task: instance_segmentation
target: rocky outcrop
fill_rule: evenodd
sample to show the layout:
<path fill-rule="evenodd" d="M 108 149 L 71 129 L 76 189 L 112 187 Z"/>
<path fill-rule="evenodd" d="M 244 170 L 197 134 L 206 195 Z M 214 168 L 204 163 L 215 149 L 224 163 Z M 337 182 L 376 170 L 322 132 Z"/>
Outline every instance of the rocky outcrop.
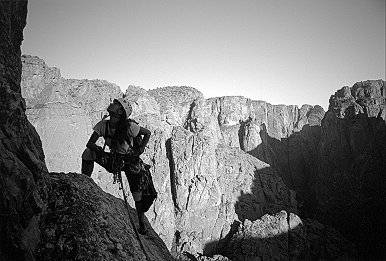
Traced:
<path fill-rule="evenodd" d="M 197 99 L 192 106 L 191 117 L 186 121 L 190 130 L 211 137 L 217 143 L 224 144 L 234 147 L 238 147 L 259 159 L 267 163 L 276 170 L 288 187 L 297 191 L 298 197 L 307 205 L 310 193 L 309 189 L 317 157 L 317 149 L 320 138 L 320 125 L 325 111 L 319 106 L 303 105 L 300 109 L 296 106 L 272 105 L 263 101 L 255 101 L 242 97 L 221 97 L 204 100 Z"/>
<path fill-rule="evenodd" d="M 339 232 L 331 227 L 325 226 L 316 221 L 307 219 L 303 221 L 296 215 L 292 213 L 288 214 L 284 210 L 274 215 L 265 215 L 260 219 L 253 222 L 247 220 L 242 224 L 240 224 L 236 232 L 223 248 L 223 254 L 234 261 L 263 260 L 356 260 L 357 256 L 354 245 L 348 241 L 342 238 Z"/>
<path fill-rule="evenodd" d="M 148 93 L 154 96 L 161 108 L 162 119 L 172 124 L 181 126 L 195 133 L 199 133 L 212 139 L 215 144 L 223 144 L 233 147 L 238 147 L 261 160 L 270 164 L 279 174 L 283 179 L 286 185 L 296 190 L 302 201 L 307 201 L 310 193 L 309 189 L 312 175 L 317 157 L 317 148 L 320 138 L 320 125 L 325 111 L 319 106 L 303 105 L 300 109 L 296 106 L 272 105 L 263 101 L 255 101 L 240 96 L 224 97 L 205 99 L 196 91 L 187 87 L 179 88 L 168 87 L 151 90 Z"/>
<path fill-rule="evenodd" d="M 215 244 L 219 253 L 210 257 L 199 254 L 193 255 L 187 252 L 180 253 L 178 261 L 229 261 L 272 260 L 358 260 L 358 254 L 354 245 L 343 237 L 336 229 L 326 226 L 315 220 L 307 219 L 302 220 L 295 214 L 286 212 L 284 210 L 272 215 L 266 214 L 259 219 L 252 221 L 246 219 L 243 223 L 238 222 L 233 225 L 234 233 L 225 240 L 208 242 L 205 247 L 212 249 Z"/>
<path fill-rule="evenodd" d="M 62 77 L 59 69 L 54 67 L 48 67 L 43 60 L 35 56 L 25 55 L 21 57 L 23 66 L 21 83 L 22 87 L 22 96 L 26 99 L 27 111 L 27 117 L 31 122 L 35 122 L 35 117 L 43 107 L 47 104 L 55 103 L 56 105 L 69 104 L 69 105 L 82 108 L 85 114 L 90 117 L 93 125 L 101 119 L 101 114 L 104 114 L 107 107 L 113 99 L 122 96 L 120 88 L 116 85 L 103 80 L 90 80 L 66 79 Z"/>
<path fill-rule="evenodd" d="M 194 134 L 180 127 L 175 127 L 171 140 L 171 149 L 173 166 L 172 181 L 173 196 L 176 212 L 176 247 L 178 253 L 186 251 L 192 253 L 202 252 L 207 242 L 220 240 L 230 233 L 232 224 L 236 220 L 243 220 L 247 217 L 256 219 L 266 213 L 271 213 L 283 209 L 297 211 L 297 207 L 294 193 L 289 190 L 278 176 L 264 163 L 236 148 L 213 146 L 213 141 L 208 137 Z M 206 254 L 216 253 L 216 248 L 205 250 Z"/>
<path fill-rule="evenodd" d="M 149 90 L 148 93 L 149 95 L 153 96 L 159 105 L 160 109 L 161 119 L 171 126 L 183 126 L 186 120 L 188 119 L 192 104 L 196 99 L 203 98 L 203 94 L 195 89 L 190 87 L 178 87 L 168 87 L 158 88 L 153 90 Z"/>
<path fill-rule="evenodd" d="M 23 29 L 26 25 L 27 1 L 0 1 L 0 124 L 0 192 L 0 260 L 34 260 L 34 252 L 37 248 L 40 240 L 39 220 L 45 207 L 44 196 L 46 192 L 44 180 L 47 170 L 44 161 L 44 155 L 39 137 L 34 127 L 27 119 L 25 112 L 26 107 L 25 102 L 21 95 L 20 87 L 21 73 L 20 46 L 23 39 Z"/>
<path fill-rule="evenodd" d="M 126 209 L 123 200 L 118 199 L 111 195 L 102 191 L 89 177 L 75 173 L 50 173 L 47 183 L 48 189 L 47 201 L 48 205 L 45 217 L 42 222 L 44 228 L 42 240 L 38 255 L 38 260 L 85 260 L 174 260 L 165 244 L 151 227 L 146 236 L 136 234 L 129 217 L 135 222 L 134 226 L 138 227 L 135 208 Z"/>
<path fill-rule="evenodd" d="M 36 128 L 42 140 L 43 148 L 46 154 L 46 163 L 49 171 L 58 172 L 80 172 L 81 159 L 80 156 L 92 132 L 92 127 L 100 120 L 108 105 L 113 99 L 122 95 L 118 86 L 101 80 L 83 80 L 65 79 L 62 77 L 58 68 L 48 67 L 43 60 L 35 56 L 24 55 L 21 57 L 23 66 L 21 86 L 22 94 L 26 99 L 26 103 L 27 107 L 26 114 L 29 120 Z"/>
<path fill-rule="evenodd" d="M 322 123 L 321 139 L 319 147 L 317 181 L 315 194 L 317 202 L 316 217 L 321 221 L 338 228 L 342 233 L 359 246 L 360 254 L 364 257 L 372 259 L 386 258 L 385 249 L 382 242 L 386 240 L 386 224 L 383 218 L 386 214 L 386 202 L 384 194 L 386 190 L 385 176 L 386 172 L 386 128 L 385 124 L 386 116 L 385 106 L 386 92 L 384 80 L 358 82 L 351 87 L 344 87 L 331 96 L 329 109 Z"/>

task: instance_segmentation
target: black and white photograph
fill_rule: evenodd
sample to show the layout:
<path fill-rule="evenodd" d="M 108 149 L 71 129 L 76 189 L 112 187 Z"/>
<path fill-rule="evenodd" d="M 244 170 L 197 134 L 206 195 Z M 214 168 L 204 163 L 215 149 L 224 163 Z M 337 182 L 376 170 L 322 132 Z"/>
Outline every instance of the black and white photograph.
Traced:
<path fill-rule="evenodd" d="M 43 0 L 0 0 L 0 261 L 213 261 L 386 260 L 386 0 Z"/>

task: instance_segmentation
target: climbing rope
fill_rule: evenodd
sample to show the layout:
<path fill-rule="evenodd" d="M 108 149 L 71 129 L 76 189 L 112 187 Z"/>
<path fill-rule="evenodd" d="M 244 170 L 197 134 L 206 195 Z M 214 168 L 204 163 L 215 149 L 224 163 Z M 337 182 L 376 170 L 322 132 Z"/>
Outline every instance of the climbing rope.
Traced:
<path fill-rule="evenodd" d="M 113 162 L 114 170 L 113 174 L 114 182 L 113 180 L 114 185 L 118 180 L 119 184 L 119 190 L 122 190 L 123 195 L 126 209 L 129 217 L 130 222 L 135 232 L 137 238 L 140 244 L 140 246 L 144 254 L 145 254 L 146 260 L 150 261 L 151 260 L 148 255 L 145 249 L 134 221 L 131 215 L 130 214 L 129 206 L 127 201 L 127 197 L 124 189 L 121 172 L 123 167 L 124 163 L 123 159 L 118 157 L 115 152 L 113 155 Z"/>

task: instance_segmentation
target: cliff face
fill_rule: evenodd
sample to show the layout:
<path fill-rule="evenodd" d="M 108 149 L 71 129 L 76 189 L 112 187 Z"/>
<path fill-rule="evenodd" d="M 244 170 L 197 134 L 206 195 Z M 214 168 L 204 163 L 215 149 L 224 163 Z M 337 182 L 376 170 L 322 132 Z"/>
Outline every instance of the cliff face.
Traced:
<path fill-rule="evenodd" d="M 20 46 L 23 39 L 23 29 L 26 24 L 27 1 L 0 1 L 0 101 L 0 135 L 1 139 L 0 148 L 0 189 L 1 193 L 0 200 L 0 260 L 34 260 L 34 253 L 40 240 L 40 230 L 38 224 L 45 204 L 42 198 L 46 193 L 44 178 L 47 174 L 47 169 L 44 163 L 44 156 L 40 139 L 34 127 L 30 124 L 25 115 L 26 106 L 20 90 L 21 69 L 20 52 Z"/>
<path fill-rule="evenodd" d="M 22 74 L 22 94 L 26 101 L 26 114 L 29 120 L 36 128 L 42 140 L 43 148 L 46 155 L 46 163 L 49 171 L 63 172 L 79 172 L 81 162 L 80 155 L 91 134 L 91 128 L 95 123 L 101 119 L 101 115 L 105 110 L 107 106 L 113 98 L 122 94 L 118 86 L 101 80 L 82 80 L 64 79 L 61 75 L 59 69 L 48 67 L 43 60 L 36 57 L 28 56 L 22 56 L 23 69 Z"/>
<path fill-rule="evenodd" d="M 242 97 L 221 97 L 206 100 L 196 99 L 192 105 L 191 113 L 185 124 L 191 131 L 211 137 L 217 143 L 240 148 L 251 155 L 267 163 L 276 170 L 287 186 L 291 189 L 296 190 L 298 197 L 302 202 L 307 200 L 310 194 L 309 187 L 317 156 L 317 149 L 320 138 L 320 125 L 325 111 L 319 106 L 303 105 L 300 109 L 296 106 L 272 105 L 263 101 L 255 101 Z"/>
<path fill-rule="evenodd" d="M 384 217 L 386 213 L 386 202 L 384 194 L 386 190 L 385 176 L 386 172 L 386 131 L 385 122 L 386 118 L 385 101 L 386 97 L 385 80 L 359 82 L 351 87 L 344 87 L 331 96 L 329 109 L 322 123 L 321 141 L 319 148 L 317 180 L 315 195 L 319 206 L 316 210 L 318 219 L 340 229 L 348 238 L 359 245 L 361 254 L 370 258 L 384 258 L 386 254 L 383 244 L 386 234 Z"/>
<path fill-rule="evenodd" d="M 204 247 L 208 242 L 221 240 L 227 235 L 232 233 L 231 228 L 235 220 L 256 219 L 266 213 L 275 213 L 283 209 L 297 213 L 297 207 L 294 193 L 287 188 L 282 181 L 268 165 L 245 153 L 239 149 L 226 146 L 213 146 L 213 141 L 208 137 L 194 134 L 180 127 L 174 127 L 171 141 L 171 149 L 173 169 L 171 175 L 176 225 L 175 229 L 178 236 L 176 243 L 177 252 L 205 252 L 209 254 L 216 252 L 216 248 L 210 249 Z"/>
<path fill-rule="evenodd" d="M 231 255 L 220 250 L 230 240 L 242 222 L 253 222 L 266 214 L 274 214 L 283 210 L 298 214 L 298 205 L 293 191 L 284 182 L 300 187 L 309 182 L 309 171 L 313 166 L 312 161 L 316 156 L 316 147 L 320 137 L 320 122 L 325 112 L 318 106 L 303 105 L 300 109 L 296 106 L 272 105 L 262 101 L 254 101 L 241 97 L 224 97 L 205 100 L 200 92 L 191 87 L 168 87 L 147 91 L 135 86 L 129 86 L 125 94 L 131 101 L 133 106 L 133 118 L 152 131 L 152 137 L 142 158 L 150 165 L 156 187 L 159 193 L 158 197 L 147 216 L 151 225 L 170 249 L 178 255 L 185 252 L 211 254 L 221 253 Z M 93 175 L 95 182 L 104 190 L 118 197 L 123 197 L 116 184 L 112 184 L 112 177 L 102 169 L 96 169 Z M 73 96 L 69 100 L 88 117 L 95 115 L 93 107 L 85 108 Z M 92 95 L 91 91 L 95 86 L 88 87 L 80 85 L 76 88 L 78 93 Z M 28 68 L 31 60 L 39 58 L 25 56 L 23 65 Z M 30 88 L 27 74 L 22 83 L 23 88 Z M 70 93 L 71 85 L 62 85 L 63 93 Z M 113 91 L 102 95 L 113 98 L 120 96 Z M 288 248 L 279 255 L 284 257 L 289 255 Z M 45 70 L 34 68 L 39 76 Z M 83 132 L 91 133 L 91 126 L 87 126 L 88 130 Z M 109 100 L 105 100 L 104 109 L 108 106 Z M 72 166 L 75 171 L 79 169 L 80 165 Z M 275 243 L 286 244 L 282 239 Z M 281 157 L 289 152 L 291 156 Z M 237 245 L 237 238 L 231 243 Z M 34 62 L 45 66 L 44 62 Z M 62 147 L 66 147 L 66 142 L 62 142 Z M 342 254 L 336 251 L 335 257 Z M 44 147 L 44 141 L 49 139 L 42 138 Z M 131 206 L 133 201 L 129 196 Z M 99 100 L 98 95 L 93 98 Z M 35 95 L 41 95 L 39 91 Z M 70 138 L 67 142 L 73 142 Z M 309 242 L 305 239 L 301 242 Z"/>

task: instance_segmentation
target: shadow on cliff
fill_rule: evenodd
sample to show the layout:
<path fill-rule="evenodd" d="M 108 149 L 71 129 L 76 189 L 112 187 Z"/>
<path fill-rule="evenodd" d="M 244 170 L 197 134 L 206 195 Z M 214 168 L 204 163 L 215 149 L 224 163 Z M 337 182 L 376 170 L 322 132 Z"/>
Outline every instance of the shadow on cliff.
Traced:
<path fill-rule="evenodd" d="M 318 185 L 316 193 L 317 199 L 317 207 L 315 213 L 315 218 L 324 223 L 332 226 L 337 229 L 348 239 L 357 245 L 360 256 L 364 259 L 373 260 L 386 260 L 386 252 L 385 243 L 386 239 L 386 199 L 385 195 L 386 187 L 385 177 L 386 173 L 386 126 L 385 121 L 381 116 L 382 109 L 377 117 L 368 117 L 364 113 L 353 115 L 348 119 L 328 118 L 324 125 L 328 125 L 322 134 L 323 145 L 320 151 Z"/>
<path fill-rule="evenodd" d="M 209 242 L 205 245 L 203 254 L 207 256 L 218 254 L 230 257 L 228 251 L 229 245 L 231 241 L 236 245 L 241 243 L 236 240 L 232 240 L 232 237 L 237 233 L 240 226 L 240 221 L 243 222 L 247 219 L 253 222 L 261 218 L 264 214 L 274 215 L 284 209 L 288 213 L 295 213 L 297 209 L 293 206 L 291 206 L 291 201 L 287 194 L 285 197 L 283 194 L 279 196 L 274 193 L 265 193 L 261 179 L 261 175 L 270 176 L 274 171 L 269 167 L 254 171 L 254 181 L 251 187 L 251 193 L 243 193 L 242 191 L 234 206 L 239 221 L 235 220 L 231 226 L 227 235 L 218 241 Z M 283 234 L 269 238 L 251 238 L 246 240 L 249 242 L 255 244 L 265 243 L 262 245 L 268 245 L 275 246 L 285 237 L 289 236 Z M 244 238 L 239 241 L 246 242 Z"/>
<path fill-rule="evenodd" d="M 288 249 L 288 241 L 290 233 L 286 233 L 272 237 L 266 238 L 261 238 L 248 236 L 245 234 L 236 234 L 239 225 L 235 222 L 232 226 L 232 231 L 224 238 L 219 241 L 214 241 L 210 242 L 205 245 L 203 255 L 212 257 L 216 255 L 221 255 L 235 261 L 242 260 L 272 260 L 274 255 L 278 260 L 290 260 Z"/>
<path fill-rule="evenodd" d="M 260 169 L 255 171 L 255 177 L 251 189 L 251 193 L 242 193 L 235 204 L 235 211 L 238 216 L 238 220 L 234 220 L 227 235 L 223 236 L 220 240 L 216 240 L 206 243 L 203 250 L 203 255 L 208 256 L 221 255 L 235 261 L 258 260 L 356 260 L 357 254 L 356 247 L 344 238 L 335 230 L 316 221 L 306 219 L 297 224 L 296 215 L 291 217 L 290 213 L 298 213 L 296 208 L 291 200 L 291 194 L 288 189 L 278 188 L 280 183 L 275 183 L 264 182 L 262 176 L 269 177 L 275 174 L 271 167 Z M 272 218 L 278 215 L 283 209 L 287 213 L 286 220 L 282 224 L 283 220 Z M 250 224 L 258 219 L 262 219 L 258 223 Z M 271 216 L 262 218 L 266 213 Z"/>
<path fill-rule="evenodd" d="M 276 183 L 279 178 L 274 177 L 277 180 L 269 181 L 264 182 L 262 176 L 264 176 L 270 180 L 269 177 L 276 172 L 269 167 L 267 168 L 259 169 L 254 171 L 254 181 L 251 187 L 251 193 L 246 193 L 242 192 L 234 206 L 235 208 L 235 212 L 238 216 L 238 220 L 243 222 L 247 219 L 251 221 L 254 221 L 266 214 L 272 215 L 281 211 L 284 210 L 289 213 L 297 213 L 296 205 L 291 200 L 291 195 L 289 190 L 285 187 L 283 183 Z"/>
<path fill-rule="evenodd" d="M 386 249 L 383 245 L 386 240 L 386 222 L 384 218 L 386 214 L 386 199 L 384 195 L 386 188 L 385 176 L 386 172 L 386 125 L 382 117 L 368 117 L 362 113 L 347 119 L 332 118 L 323 120 L 323 131 L 321 126 L 304 126 L 302 130 L 280 140 L 274 138 L 269 135 L 265 125 L 263 125 L 260 134 L 262 142 L 256 149 L 247 152 L 257 158 L 270 164 L 272 168 L 278 172 L 287 186 L 296 191 L 301 218 L 309 217 L 316 219 L 337 229 L 349 240 L 357 245 L 361 258 L 380 259 L 386 258 Z M 254 214 L 237 207 L 239 216 L 254 220 Z M 246 197 L 254 195 L 243 195 Z"/>
<path fill-rule="evenodd" d="M 302 217 L 312 217 L 313 210 L 315 203 L 314 186 L 316 182 L 316 171 L 318 152 L 318 148 L 321 136 L 321 126 L 317 126 L 304 125 L 301 130 L 292 134 L 288 137 L 279 139 L 270 136 L 265 124 L 263 122 L 260 131 L 261 144 L 252 150 L 246 152 L 262 161 L 270 164 L 271 168 L 276 171 L 283 180 L 287 187 L 297 192 L 297 199 Z"/>
<path fill-rule="evenodd" d="M 316 246 L 313 244 L 305 244 L 305 236 L 304 229 L 300 226 L 292 229 L 284 233 L 269 237 L 261 238 L 257 236 L 252 236 L 253 231 L 246 231 L 237 233 L 233 237 L 229 237 L 220 241 L 214 241 L 206 244 L 203 255 L 208 256 L 222 255 L 234 261 L 265 260 L 317 260 L 323 257 L 327 260 L 336 258 L 336 256 L 345 255 L 344 253 L 334 253 L 330 256 L 322 246 Z"/>
<path fill-rule="evenodd" d="M 204 250 L 204 256 L 222 255 L 234 261 L 265 260 L 358 260 L 358 254 L 353 244 L 341 237 L 341 235 L 330 228 L 317 222 L 306 220 L 305 223 L 289 228 L 287 232 L 278 233 L 274 228 L 271 229 L 268 223 L 266 228 L 253 228 L 241 229 L 237 232 L 237 223 L 233 224 L 234 233 L 219 241 L 213 241 L 206 244 Z M 272 230 L 272 235 L 265 232 L 270 229 Z M 288 225 L 290 225 L 288 217 L 287 219 Z M 257 229 L 263 229 L 259 232 Z M 273 227 L 278 224 L 273 224 Z"/>

